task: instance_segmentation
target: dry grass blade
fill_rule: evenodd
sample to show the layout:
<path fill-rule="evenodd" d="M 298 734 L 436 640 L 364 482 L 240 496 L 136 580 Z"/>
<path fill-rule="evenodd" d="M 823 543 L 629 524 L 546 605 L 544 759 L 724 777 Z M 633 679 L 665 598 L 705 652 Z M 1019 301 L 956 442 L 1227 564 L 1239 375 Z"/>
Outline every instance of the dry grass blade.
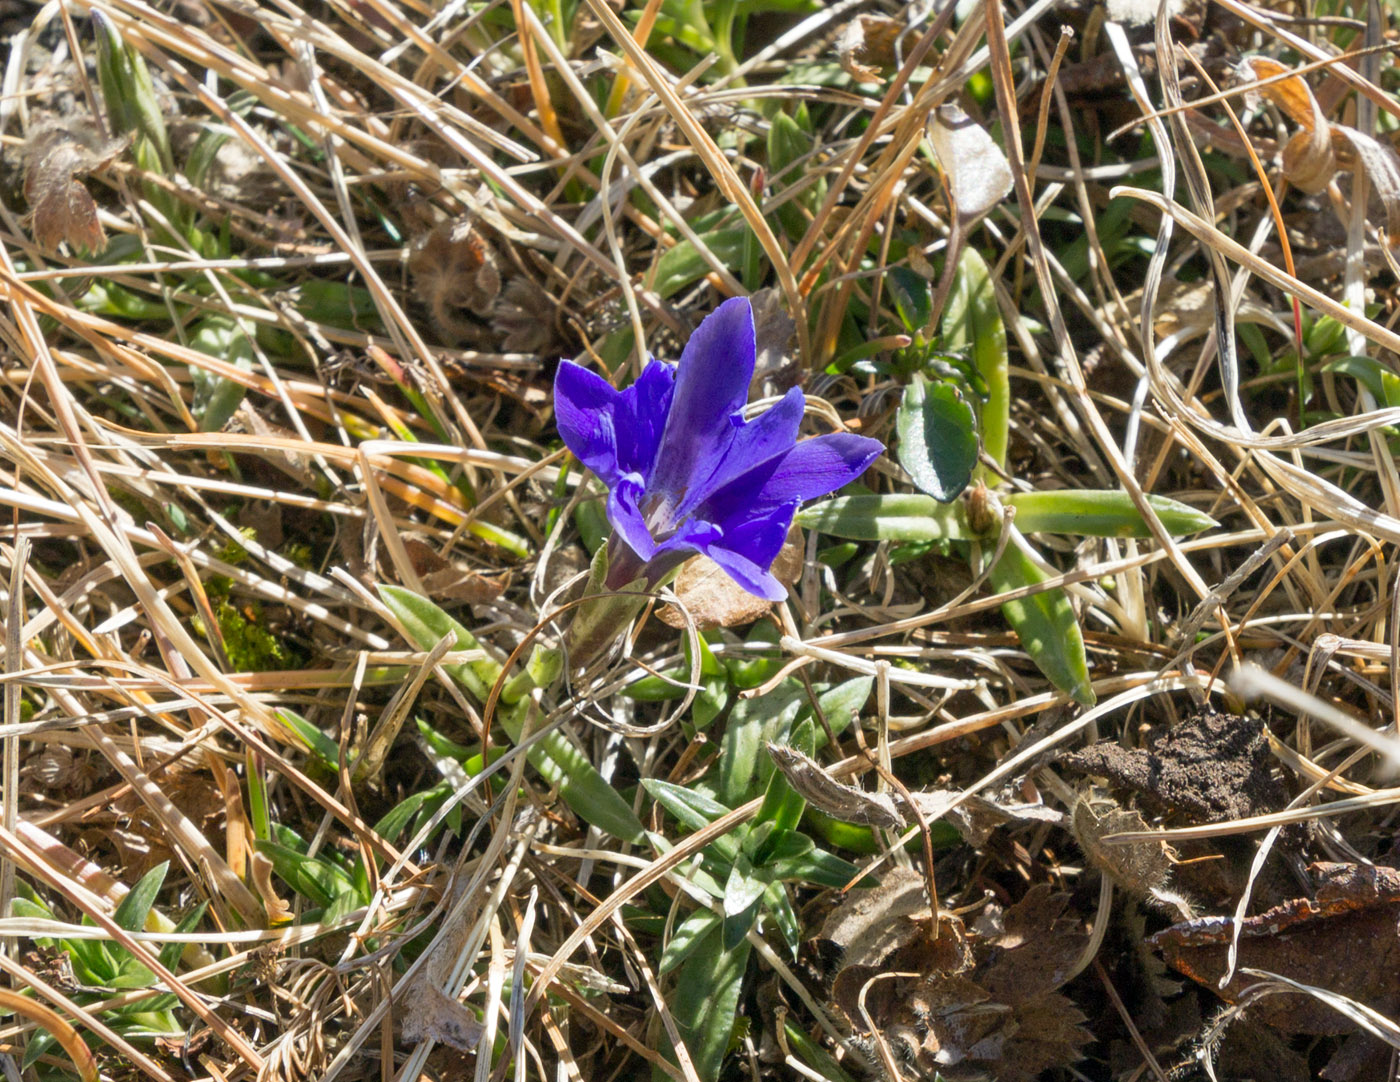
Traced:
<path fill-rule="evenodd" d="M 1191 1028 L 1154 962 L 1139 905 L 1191 917 L 1311 906 L 1285 871 L 1324 858 L 1379 872 L 1394 852 L 1394 752 L 1400 401 L 1394 253 L 1400 170 L 1388 140 L 1400 72 L 1381 63 L 1390 14 L 1361 0 L 1307 21 L 1237 1 L 1170 7 L 1151 28 L 1123 5 L 833 5 L 232 0 L 73 0 L 27 20 L 0 81 L 0 334 L 0 552 L 5 620 L 0 923 L 12 1015 L 0 1061 L 5 1075 L 348 1079 L 720 1078 L 885 1073 L 1166 1077 L 1207 1040 L 1228 1074 L 1233 1033 Z M 721 563 L 691 565 L 624 617 L 579 592 L 591 569 L 625 556 L 618 488 L 555 415 L 554 376 L 568 357 L 623 390 L 730 295 L 753 298 L 755 370 L 743 439 L 828 436 L 758 465 L 808 463 L 859 433 L 889 450 L 830 506 L 804 513 L 772 570 L 782 604 L 743 590 Z M 881 925 L 882 955 L 858 961 L 825 932 L 827 910 L 880 904 L 894 876 L 937 885 L 937 898 Z M 1384 1038 L 1393 1003 L 1288 967 L 1254 966 Z M 1280 1079 L 1300 1053 L 1311 1070 L 1345 1047 L 1338 1035 L 1274 1029 Z M 946 451 L 981 481 L 946 505 L 915 491 Z M 585 610 L 601 645 L 590 669 L 564 673 L 558 648 Z M 1224 674 L 1256 666 L 1295 691 L 1246 705 Z M 918 818 L 920 851 L 897 845 Z"/>

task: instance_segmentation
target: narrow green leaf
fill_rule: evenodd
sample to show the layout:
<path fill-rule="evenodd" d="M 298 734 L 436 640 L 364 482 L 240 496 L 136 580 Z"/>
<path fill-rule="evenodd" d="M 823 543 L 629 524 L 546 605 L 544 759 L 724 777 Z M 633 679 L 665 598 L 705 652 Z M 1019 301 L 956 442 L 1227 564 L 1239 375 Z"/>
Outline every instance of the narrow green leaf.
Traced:
<path fill-rule="evenodd" d="M 209 905 L 208 901 L 202 901 L 172 929 L 177 934 L 192 934 L 198 926 Z M 187 944 L 176 941 L 165 944 L 160 950 L 159 959 L 162 965 L 174 973 Z"/>
<path fill-rule="evenodd" d="M 170 863 L 166 861 L 154 867 L 141 878 L 116 908 L 113 914 L 113 921 L 126 931 L 134 932 L 143 930 L 146 919 L 164 882 Z"/>
<path fill-rule="evenodd" d="M 765 881 L 757 877 L 747 858 L 741 852 L 731 867 L 729 876 L 726 882 L 723 903 L 724 921 L 722 933 L 722 942 L 725 950 L 734 950 L 744 941 L 749 931 L 754 927 L 767 886 Z"/>
<path fill-rule="evenodd" d="M 1059 490 L 1016 493 L 1004 498 L 1007 504 L 1016 508 L 1015 526 L 1024 534 L 1048 532 L 1082 536 L 1125 537 L 1151 537 L 1146 523 L 1126 492 L 1109 490 Z M 1219 524 L 1211 517 L 1187 505 L 1165 497 L 1150 495 L 1146 497 L 1171 536 L 1184 536 L 1215 527 Z"/>
<path fill-rule="evenodd" d="M 1053 588 L 1002 604 L 1002 611 L 1027 653 L 1052 684 L 1085 706 L 1092 706 L 1096 700 L 1087 669 L 1087 662 L 1081 630 L 1068 597 L 1063 588 Z M 998 593 L 1045 582 L 1048 577 L 1014 542 L 1008 544 L 988 575 L 990 586 Z"/>
<path fill-rule="evenodd" d="M 942 319 L 943 347 L 949 350 L 968 349 L 987 390 L 987 401 L 982 405 L 980 432 L 983 449 L 997 465 L 1005 465 L 1009 424 L 1010 398 L 1006 333 L 987 266 L 975 249 L 968 247 L 963 250 Z"/>
<path fill-rule="evenodd" d="M 907 267 L 890 268 L 885 280 L 903 326 L 912 335 L 925 329 L 932 315 L 932 296 L 928 279 Z"/>
<path fill-rule="evenodd" d="M 854 722 L 855 717 L 868 701 L 874 685 L 874 677 L 860 676 L 820 692 L 817 697 L 817 703 L 832 733 L 838 736 Z M 818 726 L 815 734 L 813 747 L 809 753 L 813 753 L 827 745 L 826 728 Z M 803 712 L 803 718 L 811 713 L 809 709 Z"/>
<path fill-rule="evenodd" d="M 657 779 L 646 778 L 641 781 L 646 791 L 686 828 L 693 831 L 701 829 L 728 813 L 732 809 L 704 794 L 677 784 Z"/>
<path fill-rule="evenodd" d="M 766 742 L 781 740 L 786 737 L 803 704 L 799 685 L 795 681 L 781 686 L 769 695 L 740 701 L 730 713 L 721 740 L 720 755 L 716 771 L 717 797 L 729 807 L 738 807 L 756 794 L 756 785 L 766 784 L 766 773 L 759 764 L 772 765 L 763 749 Z"/>
<path fill-rule="evenodd" d="M 691 831 L 699 830 L 731 810 L 706 795 L 676 784 L 656 779 L 642 779 L 642 785 L 646 792 L 685 827 Z M 710 843 L 708 850 L 717 859 L 723 862 L 726 870 L 720 874 L 727 875 L 727 868 L 741 851 L 742 828 L 737 832 L 731 832 L 716 839 Z"/>
<path fill-rule="evenodd" d="M 850 1075 L 846 1074 L 835 1060 L 800 1026 L 793 1021 L 793 1016 L 789 1015 L 784 1023 L 784 1029 L 788 1044 L 815 1073 L 828 1082 L 854 1082 Z"/>
<path fill-rule="evenodd" d="M 133 133 L 149 142 L 156 155 L 153 166 L 169 175 L 173 162 L 168 134 L 150 73 L 143 57 L 124 40 L 114 24 L 97 8 L 91 12 L 95 32 L 98 76 L 108 117 L 115 135 Z"/>
<path fill-rule="evenodd" d="M 668 297 L 710 273 L 714 269 L 689 240 L 682 240 L 662 255 L 657 261 L 654 290 L 662 298 Z M 725 268 L 736 272 L 741 266 L 744 258 L 746 241 L 752 234 L 747 226 L 732 226 L 712 230 L 699 235 L 699 239 Z"/>
<path fill-rule="evenodd" d="M 407 636 L 417 650 L 432 650 L 445 635 L 452 634 L 456 637 L 455 650 L 479 650 L 479 644 L 469 631 L 434 603 L 406 588 L 381 584 L 377 589 L 381 599 L 402 625 Z M 483 704 L 500 673 L 500 665 L 489 659 L 476 662 L 443 666 L 446 672 Z"/>
<path fill-rule="evenodd" d="M 857 866 L 820 848 L 803 846 L 801 851 L 794 855 L 776 857 L 765 864 L 765 871 L 772 880 L 796 882 L 808 886 L 843 888 L 858 877 L 860 870 Z"/>
<path fill-rule="evenodd" d="M 947 382 L 930 382 L 919 372 L 905 388 L 896 420 L 899 459 L 917 487 L 944 504 L 954 500 L 968 484 L 977 461 L 977 440 L 972 409 L 956 386 Z"/>
<path fill-rule="evenodd" d="M 190 365 L 189 369 L 194 394 L 191 409 L 203 432 L 218 432 L 234 416 L 246 395 L 247 388 L 240 382 L 209 371 L 197 365 Z M 244 371 L 252 371 L 254 356 L 252 341 L 240 323 L 227 317 L 216 315 L 200 320 L 190 337 L 190 346 L 198 351 L 225 361 Z"/>
<path fill-rule="evenodd" d="M 689 957 L 706 936 L 718 928 L 723 918 L 705 907 L 690 914 L 675 930 L 666 944 L 657 967 L 657 974 L 663 976 L 676 968 Z"/>
<path fill-rule="evenodd" d="M 350 878 L 334 866 L 316 858 L 312 858 L 289 847 L 273 841 L 258 841 L 255 847 L 272 861 L 274 871 L 285 881 L 292 890 L 318 907 L 329 906 L 341 893 L 354 888 Z"/>
<path fill-rule="evenodd" d="M 556 729 L 543 734 L 526 752 L 528 762 L 550 785 L 557 788 L 561 799 L 586 822 L 624 841 L 639 843 L 645 838 L 645 829 L 626 800 L 597 770 L 587 756 L 562 732 Z M 534 705 L 527 699 L 514 708 L 497 712 L 501 726 L 516 744 L 524 740 L 526 712 Z"/>
<path fill-rule="evenodd" d="M 943 504 L 925 495 L 864 495 L 834 498 L 814 505 L 799 512 L 796 518 L 800 526 L 833 536 L 857 540 L 929 542 L 943 540 L 966 540 L 977 536 L 967 523 L 962 502 Z"/>
<path fill-rule="evenodd" d="M 338 769 L 340 752 L 337 742 L 324 733 L 299 714 L 288 708 L 277 708 L 277 715 L 280 721 L 289 728 L 326 767 L 333 770 Z"/>
<path fill-rule="evenodd" d="M 791 903 L 788 892 L 780 882 L 768 883 L 764 896 L 765 908 L 772 916 L 788 948 L 791 957 L 796 958 L 799 950 L 801 939 L 800 923 Z"/>
<path fill-rule="evenodd" d="M 1389 407 L 1400 405 L 1400 378 L 1390 368 L 1374 358 L 1363 356 L 1348 356 L 1329 363 L 1322 368 L 1324 372 L 1343 374 L 1354 378 L 1368 390 L 1379 405 Z"/>
<path fill-rule="evenodd" d="M 672 998 L 672 1010 L 701 1082 L 716 1082 L 729 1046 L 738 1014 L 739 999 L 751 949 L 750 943 L 743 939 L 734 950 L 725 950 L 717 928 L 704 938 L 681 969 Z"/>

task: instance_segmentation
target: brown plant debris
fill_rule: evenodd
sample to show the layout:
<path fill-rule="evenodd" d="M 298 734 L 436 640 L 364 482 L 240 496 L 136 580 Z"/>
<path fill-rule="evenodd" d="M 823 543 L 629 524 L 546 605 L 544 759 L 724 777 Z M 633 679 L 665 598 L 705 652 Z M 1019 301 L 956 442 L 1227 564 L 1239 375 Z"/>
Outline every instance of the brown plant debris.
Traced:
<path fill-rule="evenodd" d="M 538 284 L 514 270 L 485 226 L 471 215 L 442 221 L 415 241 L 408 264 L 416 295 L 428 311 L 440 335 L 451 345 L 469 345 L 515 352 L 535 352 L 543 350 L 553 337 L 553 302 Z"/>
<path fill-rule="evenodd" d="M 90 253 L 100 252 L 106 246 L 106 234 L 100 223 L 96 204 L 81 178 L 105 168 L 125 150 L 129 142 L 126 138 L 104 139 L 89 118 L 83 117 L 43 125 L 36 128 L 26 143 L 23 193 L 31 209 L 29 217 L 33 238 L 40 247 L 55 253 L 64 242 L 74 249 Z"/>
<path fill-rule="evenodd" d="M 1149 828 L 1138 811 L 1120 809 L 1108 802 L 1097 808 L 1087 796 L 1077 803 L 1072 814 L 1072 828 L 1075 838 L 1091 864 L 1109 877 L 1132 896 L 1166 908 L 1188 919 L 1193 915 L 1191 904 L 1172 887 L 1173 862 L 1165 844 L 1157 840 L 1110 845 L 1103 840 L 1113 834 L 1144 831 Z"/>
<path fill-rule="evenodd" d="M 952 913 L 940 916 L 937 929 L 914 871 L 890 874 L 872 897 L 856 895 L 828 918 L 823 935 L 844 946 L 843 965 L 832 984 L 832 1002 L 852 1026 L 857 1045 L 872 1050 L 882 1040 L 922 1078 L 956 1080 L 991 1076 L 1006 1082 L 1029 1082 L 1044 1071 L 1076 1062 L 1090 1039 L 1083 1013 L 1059 989 L 1072 977 L 1087 940 L 1079 921 L 1066 913 L 1069 898 L 1040 883 L 1004 912 L 985 915 L 973 929 Z"/>
<path fill-rule="evenodd" d="M 1392 868 L 1335 863 L 1316 863 L 1308 867 L 1319 881 L 1315 899 L 1297 898 L 1240 922 L 1237 971 L 1222 989 L 1219 982 L 1226 973 L 1228 948 L 1236 927 L 1233 918 L 1204 918 L 1175 925 L 1149 938 L 1171 966 L 1233 1003 L 1260 978 L 1240 973 L 1239 969 L 1261 970 L 1345 996 L 1392 1018 L 1400 1009 L 1400 936 L 1396 933 L 1400 911 L 1400 872 Z M 1289 993 L 1264 997 L 1249 1008 L 1253 1016 L 1289 1033 L 1329 1035 L 1353 1032 L 1356 1027 L 1335 1009 L 1308 995 Z"/>

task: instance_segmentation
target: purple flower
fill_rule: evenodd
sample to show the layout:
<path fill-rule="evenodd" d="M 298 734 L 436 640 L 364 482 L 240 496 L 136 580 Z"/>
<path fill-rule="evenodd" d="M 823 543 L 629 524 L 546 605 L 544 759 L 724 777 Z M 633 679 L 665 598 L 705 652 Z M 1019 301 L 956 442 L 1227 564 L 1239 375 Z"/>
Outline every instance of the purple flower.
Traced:
<path fill-rule="evenodd" d="M 846 433 L 796 441 L 805 406 L 801 389 L 791 389 L 778 404 L 750 422 L 742 418 L 756 359 L 752 310 L 747 298 L 727 300 L 699 326 L 686 345 L 678 365 L 652 360 L 635 383 L 621 392 L 580 365 L 563 361 L 554 382 L 557 426 L 569 449 L 610 488 L 606 514 L 612 526 L 607 584 L 616 589 L 642 576 L 653 587 L 694 553 L 706 554 L 745 590 L 771 601 L 786 598 L 786 590 L 768 570 L 784 543 L 799 502 L 833 492 L 861 474 L 884 449 L 880 442 Z"/>

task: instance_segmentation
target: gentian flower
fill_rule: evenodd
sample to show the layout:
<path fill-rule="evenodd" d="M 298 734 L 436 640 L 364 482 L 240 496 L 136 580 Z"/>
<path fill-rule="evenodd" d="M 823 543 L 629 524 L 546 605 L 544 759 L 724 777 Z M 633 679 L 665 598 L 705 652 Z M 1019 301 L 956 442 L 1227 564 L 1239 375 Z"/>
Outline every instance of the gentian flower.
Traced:
<path fill-rule="evenodd" d="M 728 299 L 700 325 L 685 346 L 678 366 L 652 359 L 637 381 L 621 392 L 579 364 L 563 361 L 554 380 L 557 426 L 568 448 L 608 486 L 607 516 L 614 530 L 609 542 L 607 586 L 617 590 L 641 577 L 652 588 L 694 554 L 707 555 L 746 591 L 772 601 L 788 595 L 769 569 L 784 543 L 799 502 L 833 492 L 861 474 L 884 449 L 879 441 L 848 434 L 835 434 L 797 441 L 805 403 L 801 389 L 793 388 L 772 408 L 749 422 L 742 417 L 755 365 L 755 336 L 752 310 L 747 298 Z"/>

